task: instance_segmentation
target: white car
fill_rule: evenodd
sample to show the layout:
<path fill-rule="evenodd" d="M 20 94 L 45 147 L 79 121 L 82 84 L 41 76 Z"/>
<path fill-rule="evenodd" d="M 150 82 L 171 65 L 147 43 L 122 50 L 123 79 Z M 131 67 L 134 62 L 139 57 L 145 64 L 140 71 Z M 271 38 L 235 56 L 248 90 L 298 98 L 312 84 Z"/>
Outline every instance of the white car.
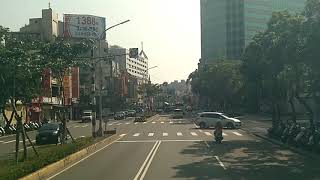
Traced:
<path fill-rule="evenodd" d="M 221 121 L 223 126 L 227 128 L 232 128 L 232 129 L 241 127 L 241 121 L 237 119 L 233 118 L 227 116 L 222 113 L 216 112 L 201 112 L 203 113 L 199 113 L 197 118 L 195 120 L 195 124 L 199 126 L 200 126 L 201 129 L 204 128 L 214 127 L 218 121 Z"/>
<path fill-rule="evenodd" d="M 173 116 L 172 115 L 173 119 L 183 118 L 184 113 L 183 112 L 181 109 L 174 109 Z"/>

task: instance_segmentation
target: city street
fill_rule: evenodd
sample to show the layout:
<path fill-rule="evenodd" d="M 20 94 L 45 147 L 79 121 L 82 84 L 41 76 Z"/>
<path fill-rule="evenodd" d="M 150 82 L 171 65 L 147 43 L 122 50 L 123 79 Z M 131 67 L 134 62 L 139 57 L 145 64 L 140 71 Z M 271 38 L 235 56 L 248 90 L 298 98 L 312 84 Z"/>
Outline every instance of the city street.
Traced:
<path fill-rule="evenodd" d="M 75 164 L 52 176 L 51 179 L 146 179 L 154 180 L 175 179 L 267 179 L 320 179 L 319 165 L 319 160 L 315 159 L 311 159 L 258 138 L 241 129 L 231 130 L 224 130 L 224 140 L 222 144 L 215 144 L 212 140 L 212 129 L 199 130 L 190 119 L 172 119 L 167 115 L 160 115 L 152 118 L 147 122 L 134 123 L 130 119 L 123 121 L 116 121 L 110 122 L 108 128 L 112 129 L 117 127 L 117 136 L 122 137 L 121 139 L 107 146 L 91 156 Z"/>

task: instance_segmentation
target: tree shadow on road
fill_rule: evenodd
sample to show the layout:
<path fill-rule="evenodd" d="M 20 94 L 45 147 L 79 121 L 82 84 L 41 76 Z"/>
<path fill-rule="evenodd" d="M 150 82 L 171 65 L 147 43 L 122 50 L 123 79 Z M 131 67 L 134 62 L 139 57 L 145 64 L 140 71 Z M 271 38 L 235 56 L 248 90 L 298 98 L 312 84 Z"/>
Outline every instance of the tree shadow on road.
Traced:
<path fill-rule="evenodd" d="M 290 179 L 291 180 L 315 180 L 320 179 L 320 161 L 315 159 L 311 159 L 292 152 L 275 145 L 261 141 L 253 140 L 246 140 L 242 141 L 239 140 L 235 141 L 227 141 L 222 144 L 210 144 L 209 148 L 204 145 L 204 142 L 196 142 L 192 145 L 182 150 L 180 154 L 203 157 L 201 161 L 184 164 L 174 167 L 176 174 L 173 178 L 190 179 L 202 180 L 217 179 L 258 180 L 275 180 L 279 179 L 284 180 Z M 215 156 L 218 156 L 227 169 L 225 171 L 219 164 Z"/>

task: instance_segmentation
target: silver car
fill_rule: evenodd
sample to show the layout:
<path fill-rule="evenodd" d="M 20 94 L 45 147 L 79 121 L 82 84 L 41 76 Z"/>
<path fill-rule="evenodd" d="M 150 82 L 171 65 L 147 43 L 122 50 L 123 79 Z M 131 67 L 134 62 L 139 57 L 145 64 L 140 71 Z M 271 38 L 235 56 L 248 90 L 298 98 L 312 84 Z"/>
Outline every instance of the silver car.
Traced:
<path fill-rule="evenodd" d="M 216 112 L 202 112 L 201 114 L 200 112 L 195 120 L 195 124 L 199 126 L 201 127 L 199 128 L 205 128 L 214 127 L 218 121 L 220 121 L 224 127 L 233 129 L 242 127 L 241 126 L 241 121 L 237 119 L 229 117 L 222 113 Z"/>

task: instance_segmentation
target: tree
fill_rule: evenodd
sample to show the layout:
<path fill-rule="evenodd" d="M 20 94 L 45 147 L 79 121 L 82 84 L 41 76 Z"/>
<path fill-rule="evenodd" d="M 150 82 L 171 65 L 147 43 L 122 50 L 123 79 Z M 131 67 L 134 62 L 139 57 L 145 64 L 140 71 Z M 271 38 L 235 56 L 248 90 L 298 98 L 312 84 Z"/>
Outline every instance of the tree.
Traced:
<path fill-rule="evenodd" d="M 46 69 L 47 68 L 51 70 L 53 75 L 57 80 L 60 85 L 61 89 L 60 97 L 62 101 L 62 105 L 64 106 L 66 102 L 65 96 L 64 95 L 64 91 L 63 78 L 69 75 L 72 67 L 78 67 L 87 66 L 90 64 L 86 58 L 82 58 L 80 57 L 90 50 L 90 42 L 86 41 L 83 41 L 79 43 L 72 43 L 66 40 L 62 39 L 57 39 L 56 41 L 47 43 L 42 47 L 40 53 Z M 60 120 L 62 121 L 63 125 L 62 141 L 64 144 L 68 130 L 66 126 L 66 115 L 65 108 L 60 116 Z"/>

